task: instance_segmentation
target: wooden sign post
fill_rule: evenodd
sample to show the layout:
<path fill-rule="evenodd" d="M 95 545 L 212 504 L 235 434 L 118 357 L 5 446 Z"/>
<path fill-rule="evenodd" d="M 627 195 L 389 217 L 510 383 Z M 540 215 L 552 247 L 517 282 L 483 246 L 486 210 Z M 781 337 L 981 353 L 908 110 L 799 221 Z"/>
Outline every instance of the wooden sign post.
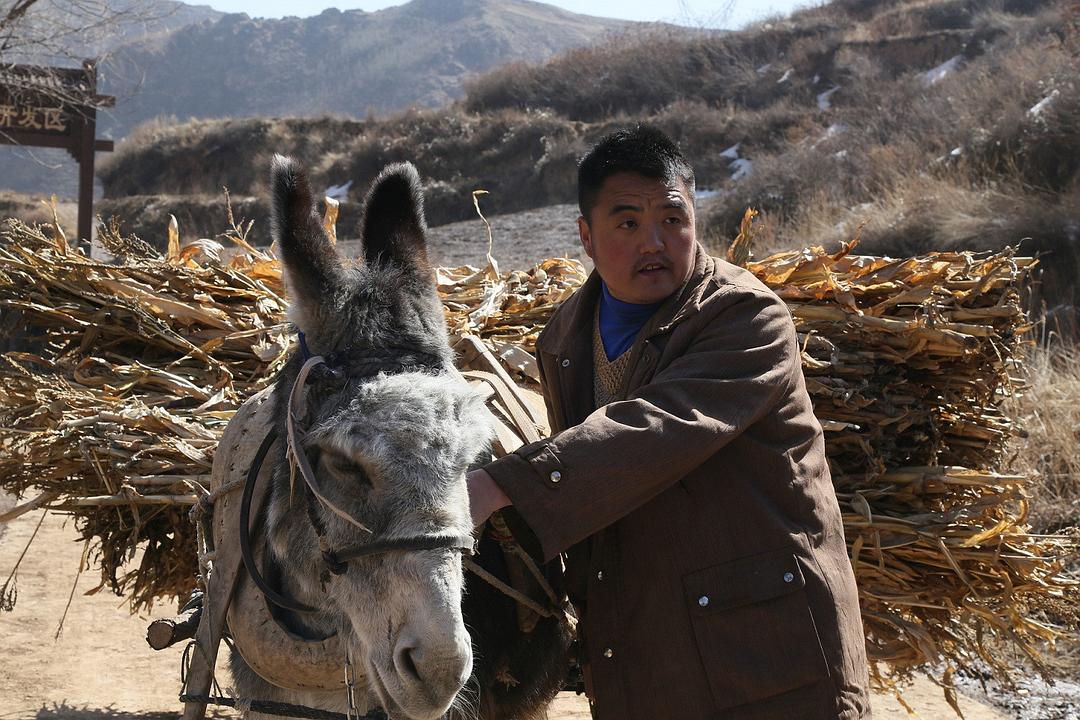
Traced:
<path fill-rule="evenodd" d="M 96 61 L 84 61 L 82 68 L 58 68 L 28 65 L 0 66 L 0 144 L 58 148 L 66 149 L 79 164 L 78 237 L 87 243 L 91 240 L 93 222 L 93 188 L 95 151 L 111 152 L 114 148 L 112 140 L 96 140 L 96 110 L 100 107 L 113 107 L 116 97 L 97 95 Z"/>

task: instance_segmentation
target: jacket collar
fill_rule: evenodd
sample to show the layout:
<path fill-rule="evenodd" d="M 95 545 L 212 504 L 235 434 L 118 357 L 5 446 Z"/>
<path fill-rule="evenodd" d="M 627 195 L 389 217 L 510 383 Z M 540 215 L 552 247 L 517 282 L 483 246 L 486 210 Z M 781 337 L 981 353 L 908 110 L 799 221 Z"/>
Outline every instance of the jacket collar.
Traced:
<path fill-rule="evenodd" d="M 551 324 L 542 342 L 543 350 L 560 355 L 565 354 L 571 346 L 583 343 L 591 348 L 592 336 L 593 314 L 601 292 L 601 279 L 594 269 L 582 286 L 566 303 L 565 311 Z M 641 331 L 646 337 L 664 333 L 699 311 L 704 293 L 713 274 L 713 265 L 709 256 L 698 242 L 695 247 L 694 264 L 689 279 L 660 306 Z"/>

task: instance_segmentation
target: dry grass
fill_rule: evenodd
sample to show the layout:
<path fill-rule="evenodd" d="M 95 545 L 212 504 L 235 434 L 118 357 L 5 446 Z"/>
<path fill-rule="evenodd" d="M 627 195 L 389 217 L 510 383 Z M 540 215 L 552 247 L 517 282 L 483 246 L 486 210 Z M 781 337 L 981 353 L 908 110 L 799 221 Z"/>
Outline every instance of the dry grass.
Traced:
<path fill-rule="evenodd" d="M 799 28 L 797 33 L 786 28 L 762 29 L 747 33 L 692 32 L 673 38 L 669 30 L 629 34 L 598 45 L 570 51 L 542 65 L 513 64 L 484 75 L 466 87 L 465 107 L 473 113 L 504 109 L 548 108 L 572 120 L 599 122 L 618 115 L 647 116 L 681 99 L 695 99 L 710 104 L 733 102 L 748 108 L 762 107 L 784 95 L 784 89 L 762 83 L 756 69 L 787 53 L 801 39 L 835 34 L 829 26 Z"/>
<path fill-rule="evenodd" d="M 353 180 L 351 199 L 360 200 L 368 184 L 388 162 L 412 161 L 428 183 L 425 207 L 429 223 L 440 224 L 474 217 L 470 192 L 481 187 L 492 192 L 487 204 L 494 214 L 573 201 L 577 158 L 589 140 L 595 140 L 608 126 L 585 128 L 549 112 L 505 110 L 478 116 L 453 107 L 435 111 L 409 110 L 381 119 L 351 120 L 336 118 L 270 120 L 258 118 L 235 120 L 194 120 L 166 131 L 158 126 L 138 131 L 142 139 L 122 144 L 117 153 L 103 163 L 100 173 L 108 202 L 119 203 L 127 196 L 161 196 L 156 208 L 178 194 L 216 196 L 224 185 L 238 197 L 266 196 L 266 169 L 274 152 L 290 153 L 308 162 L 314 186 L 323 188 Z M 346 217 L 340 227 L 344 237 L 355 237 L 357 217 Z M 138 227 L 147 223 L 127 215 L 123 218 Z M 210 226 L 218 221 L 204 219 L 198 226 Z"/>
<path fill-rule="evenodd" d="M 17 218 L 28 224 L 42 224 L 54 222 L 53 211 L 50 198 L 6 191 L 0 191 L 0 218 L 12 217 Z M 76 208 L 69 204 L 64 204 L 56 208 L 61 225 L 66 232 L 73 235 L 76 227 Z"/>
<path fill-rule="evenodd" d="M 1017 419 L 1026 434 L 1015 441 L 1012 465 L 1016 471 L 1031 478 L 1027 493 L 1029 497 L 1029 522 L 1033 533 L 1055 533 L 1080 528 L 1080 347 L 1075 340 L 1063 340 L 1061 333 L 1047 331 L 1048 323 L 1039 325 L 1044 330 L 1041 344 L 1031 348 L 1023 364 L 1026 376 L 1024 383 L 1004 404 L 1006 412 Z M 1057 674 L 1075 681 L 1080 680 L 1080 637 L 1073 632 L 1045 649 L 1044 656 L 1055 666 Z M 1074 575 L 1080 574 L 1080 557 L 1073 555 L 1066 564 Z M 1065 331 L 1065 337 L 1077 338 L 1075 313 L 1071 315 L 1072 329 Z"/>
<path fill-rule="evenodd" d="M 1080 346 L 1051 336 L 1049 343 L 1032 349 L 1025 364 L 1027 372 L 1026 383 L 1008 403 L 1008 412 L 1017 418 L 1026 431 L 1026 437 L 1017 443 L 1014 465 L 1018 470 L 1035 478 L 1031 490 L 1031 523 L 1036 532 L 1054 532 L 1067 527 L 1080 527 Z"/>
<path fill-rule="evenodd" d="M 769 250 L 817 243 L 833 247 L 861 232 L 864 251 L 895 256 L 945 249 L 991 250 L 1020 243 L 1026 253 L 1047 254 L 1040 299 L 1051 305 L 1077 302 L 1074 279 L 1080 270 L 1080 85 L 1075 82 L 1080 55 L 1060 31 L 1066 12 L 1063 2 L 1027 6 L 1025 15 L 1009 17 L 1008 32 L 994 40 L 981 55 L 966 58 L 955 71 L 930 86 L 915 74 L 892 79 L 887 68 L 865 53 L 839 52 L 834 67 L 843 89 L 833 97 L 835 106 L 817 118 L 802 135 L 753 155 L 755 174 L 748 179 L 731 185 L 704 213 L 715 237 L 733 237 L 746 206 L 761 208 L 767 227 L 763 239 Z M 947 3 L 899 4 L 892 14 L 920 8 L 926 11 Z M 982 9 L 999 23 L 1009 2 Z"/>

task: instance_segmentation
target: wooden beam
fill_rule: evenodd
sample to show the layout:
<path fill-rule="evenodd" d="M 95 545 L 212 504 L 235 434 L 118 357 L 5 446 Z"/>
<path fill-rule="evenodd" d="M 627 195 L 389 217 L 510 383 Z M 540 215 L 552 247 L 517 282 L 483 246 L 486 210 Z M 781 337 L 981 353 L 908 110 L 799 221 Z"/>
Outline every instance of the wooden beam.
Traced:
<path fill-rule="evenodd" d="M 163 650 L 181 641 L 193 638 L 197 631 L 202 615 L 203 605 L 201 600 L 186 608 L 180 615 L 170 618 L 164 618 L 155 620 L 147 627 L 146 640 L 149 646 L 155 650 Z"/>
<path fill-rule="evenodd" d="M 58 498 L 60 493 L 54 490 L 50 490 L 42 493 L 35 498 L 25 503 L 18 505 L 3 513 L 0 513 L 0 523 L 5 523 L 37 508 L 47 504 Z"/>
<path fill-rule="evenodd" d="M 65 149 L 70 149 L 78 145 L 78 138 L 72 134 L 54 134 L 39 132 L 24 132 L 6 128 L 0 135 L 0 144 L 42 147 Z"/>

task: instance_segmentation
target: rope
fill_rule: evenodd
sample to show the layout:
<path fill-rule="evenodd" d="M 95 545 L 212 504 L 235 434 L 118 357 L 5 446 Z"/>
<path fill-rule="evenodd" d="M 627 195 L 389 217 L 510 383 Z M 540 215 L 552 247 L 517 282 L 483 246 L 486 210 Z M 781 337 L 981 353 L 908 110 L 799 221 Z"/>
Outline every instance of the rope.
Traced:
<path fill-rule="evenodd" d="M 7 579 L 0 589 L 0 611 L 10 611 L 14 609 L 18 594 L 16 586 L 11 584 L 16 575 L 18 569 L 25 556 L 36 536 L 49 511 L 47 509 L 42 515 Z"/>
<path fill-rule="evenodd" d="M 489 520 L 494 532 L 490 533 L 499 543 L 503 550 L 511 553 L 520 559 L 537 583 L 543 590 L 554 607 L 560 607 L 561 604 L 557 595 L 545 576 L 535 561 L 514 538 L 501 513 L 495 513 Z"/>
<path fill-rule="evenodd" d="M 556 612 L 540 605 L 516 589 L 500 580 L 468 558 L 463 558 L 463 564 L 470 571 L 494 587 L 524 606 L 544 617 L 552 618 L 559 617 Z"/>
<path fill-rule="evenodd" d="M 189 694 L 184 693 L 179 696 L 180 701 L 186 703 L 200 703 L 204 705 L 216 705 L 230 707 L 243 711 L 283 717 L 294 717 L 306 720 L 388 720 L 387 715 L 379 709 L 362 716 L 351 716 L 341 713 L 288 703 L 244 698 Z"/>
<path fill-rule="evenodd" d="M 232 492 L 243 487 L 244 480 L 241 476 L 229 482 L 225 483 L 211 491 L 205 497 L 204 502 L 209 505 L 213 505 L 219 497 Z"/>
<path fill-rule="evenodd" d="M 208 514 L 212 512 L 217 499 L 243 487 L 245 479 L 241 477 L 224 484 L 208 492 L 205 488 L 197 483 L 188 483 L 189 487 L 193 485 L 199 490 L 199 499 L 188 512 L 189 519 L 196 527 L 196 550 L 200 580 L 204 588 L 208 587 L 209 568 L 211 563 L 216 560 L 216 554 L 212 541 L 208 539 L 212 532 L 209 523 Z"/>

